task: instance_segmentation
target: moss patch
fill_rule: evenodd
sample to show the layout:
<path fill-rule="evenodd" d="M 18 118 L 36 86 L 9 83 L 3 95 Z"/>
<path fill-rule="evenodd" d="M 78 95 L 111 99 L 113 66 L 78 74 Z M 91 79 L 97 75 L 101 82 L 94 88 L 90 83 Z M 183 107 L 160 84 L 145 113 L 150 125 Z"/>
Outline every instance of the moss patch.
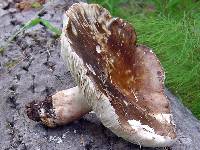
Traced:
<path fill-rule="evenodd" d="M 4 64 L 4 67 L 7 67 L 9 69 L 15 66 L 19 63 L 20 60 L 10 60 Z"/>

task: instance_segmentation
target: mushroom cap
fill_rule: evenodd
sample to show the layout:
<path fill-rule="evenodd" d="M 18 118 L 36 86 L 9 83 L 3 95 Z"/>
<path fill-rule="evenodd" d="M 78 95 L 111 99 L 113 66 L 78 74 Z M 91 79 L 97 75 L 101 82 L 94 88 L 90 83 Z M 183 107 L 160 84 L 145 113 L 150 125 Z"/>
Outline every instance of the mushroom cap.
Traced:
<path fill-rule="evenodd" d="M 136 44 L 136 34 L 132 26 L 127 22 L 119 18 L 113 18 L 107 10 L 100 6 L 95 4 L 77 3 L 70 7 L 68 11 L 64 14 L 63 23 L 63 29 L 61 37 L 61 53 L 82 92 L 86 98 L 88 104 L 94 111 L 103 124 L 118 136 L 123 138 L 133 143 L 139 144 L 143 146 L 152 147 L 160 147 L 169 146 L 175 141 L 176 137 L 175 127 L 170 110 L 169 102 L 164 93 L 164 72 L 158 59 L 151 49 L 145 46 Z"/>

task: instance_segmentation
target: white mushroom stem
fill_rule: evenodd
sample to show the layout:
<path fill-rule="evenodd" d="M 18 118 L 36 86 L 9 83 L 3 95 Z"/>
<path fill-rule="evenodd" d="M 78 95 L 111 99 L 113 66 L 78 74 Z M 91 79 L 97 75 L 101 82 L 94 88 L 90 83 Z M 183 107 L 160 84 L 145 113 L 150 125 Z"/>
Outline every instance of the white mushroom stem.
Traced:
<path fill-rule="evenodd" d="M 80 118 L 84 115 L 91 111 L 91 109 L 88 105 L 81 93 L 78 86 L 65 90 L 63 90 L 58 92 L 54 95 L 52 97 L 52 102 L 54 110 L 56 117 L 56 121 L 55 119 L 56 124 L 63 124 L 63 125 L 71 122 Z"/>
<path fill-rule="evenodd" d="M 80 118 L 87 113 L 91 111 L 91 109 L 88 105 L 85 99 L 82 95 L 81 91 L 80 91 L 78 86 L 65 90 L 60 91 L 42 101 L 36 102 L 35 101 L 31 102 L 27 108 L 27 113 L 29 118 L 36 121 L 40 121 L 44 124 L 49 127 L 54 127 L 58 125 L 63 125 L 71 122 L 76 120 Z"/>

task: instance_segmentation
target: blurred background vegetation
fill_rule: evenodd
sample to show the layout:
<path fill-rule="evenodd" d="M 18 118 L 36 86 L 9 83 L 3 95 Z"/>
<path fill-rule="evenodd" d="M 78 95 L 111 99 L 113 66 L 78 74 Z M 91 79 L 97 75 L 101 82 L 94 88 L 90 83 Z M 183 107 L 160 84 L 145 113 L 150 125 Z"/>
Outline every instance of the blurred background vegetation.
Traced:
<path fill-rule="evenodd" d="M 198 119 L 200 119 L 200 1 L 196 0 L 128 0 L 89 0 L 90 3 L 97 3 L 108 9 L 112 15 L 123 18 L 129 22 L 135 27 L 138 37 L 138 43 L 146 45 L 152 48 L 159 58 L 165 70 L 166 76 L 165 84 L 172 92 L 182 100 L 183 104 L 189 108 Z"/>

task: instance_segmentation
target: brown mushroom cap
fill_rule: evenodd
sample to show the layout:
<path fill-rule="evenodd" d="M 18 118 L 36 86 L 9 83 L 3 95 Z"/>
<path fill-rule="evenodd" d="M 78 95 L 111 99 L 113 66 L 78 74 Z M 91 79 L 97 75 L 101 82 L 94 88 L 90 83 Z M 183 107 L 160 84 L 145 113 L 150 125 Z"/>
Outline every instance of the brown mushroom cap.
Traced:
<path fill-rule="evenodd" d="M 173 123 L 168 100 L 164 93 L 164 72 L 159 61 L 153 52 L 148 47 L 136 44 L 136 33 L 132 26 L 127 22 L 119 18 L 113 18 L 106 9 L 94 4 L 76 3 L 64 14 L 68 17 L 68 21 L 63 31 L 68 41 L 70 46 L 83 62 L 86 69 L 87 67 L 87 75 L 94 84 L 96 88 L 106 96 L 117 114 L 119 123 L 123 131 L 132 133 L 139 132 L 140 128 L 136 128 L 139 126 L 145 131 L 170 139 L 167 144 L 163 140 L 161 146 L 170 145 L 175 137 L 176 139 L 175 127 Z M 138 142 L 148 146 L 149 141 L 145 143 L 142 138 L 137 141 Z M 150 141 L 149 146 L 154 146 L 159 145 L 158 140 L 153 145 Z M 132 142 L 127 136 L 123 137 Z"/>

